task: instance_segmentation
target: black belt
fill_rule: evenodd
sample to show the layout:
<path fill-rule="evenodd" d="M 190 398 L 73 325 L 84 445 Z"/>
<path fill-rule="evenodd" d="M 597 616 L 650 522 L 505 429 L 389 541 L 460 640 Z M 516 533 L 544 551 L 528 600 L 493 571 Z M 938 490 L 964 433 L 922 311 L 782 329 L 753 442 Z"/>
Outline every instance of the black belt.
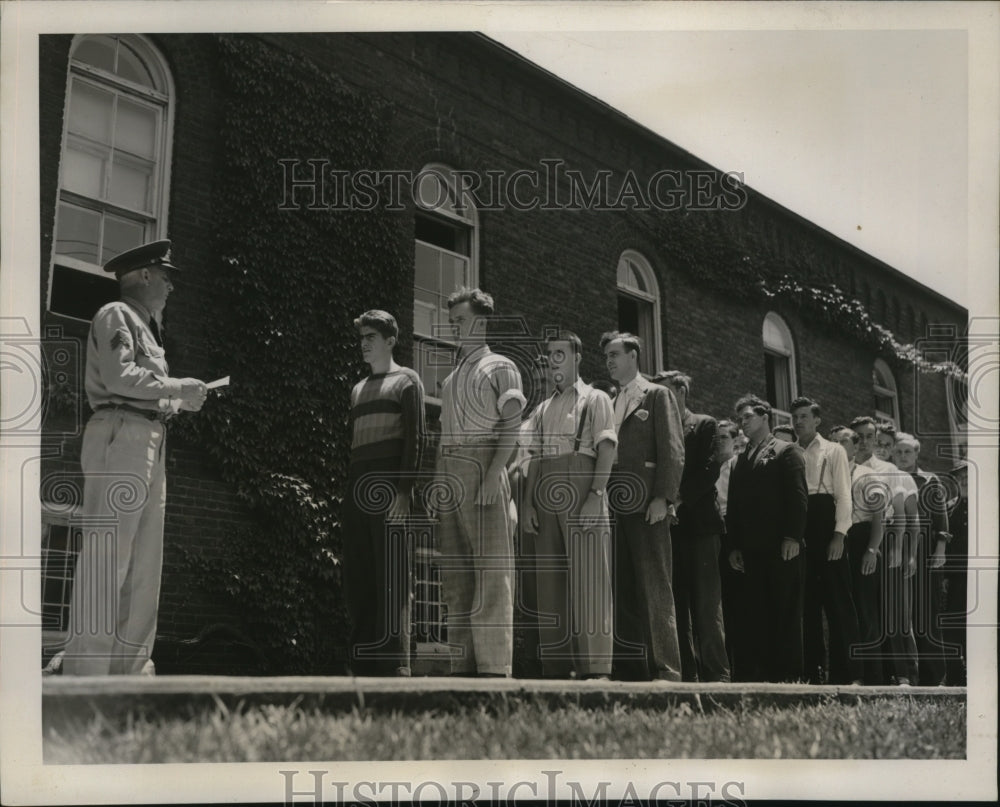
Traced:
<path fill-rule="evenodd" d="M 103 410 L 122 410 L 130 413 L 139 415 L 151 421 L 156 420 L 162 422 L 166 422 L 167 417 L 166 413 L 143 409 L 126 404 L 121 404 L 108 403 L 99 405 L 95 408 L 95 412 Z"/>

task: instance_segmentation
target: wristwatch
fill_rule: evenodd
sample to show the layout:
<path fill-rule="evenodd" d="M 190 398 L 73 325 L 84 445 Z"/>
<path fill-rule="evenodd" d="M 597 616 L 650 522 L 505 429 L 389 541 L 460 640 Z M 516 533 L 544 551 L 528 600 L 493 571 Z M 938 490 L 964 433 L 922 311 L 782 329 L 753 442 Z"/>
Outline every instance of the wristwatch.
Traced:
<path fill-rule="evenodd" d="M 953 537 L 951 533 L 946 531 L 937 531 L 935 534 L 938 542 L 942 541 L 946 543 L 950 543 Z"/>

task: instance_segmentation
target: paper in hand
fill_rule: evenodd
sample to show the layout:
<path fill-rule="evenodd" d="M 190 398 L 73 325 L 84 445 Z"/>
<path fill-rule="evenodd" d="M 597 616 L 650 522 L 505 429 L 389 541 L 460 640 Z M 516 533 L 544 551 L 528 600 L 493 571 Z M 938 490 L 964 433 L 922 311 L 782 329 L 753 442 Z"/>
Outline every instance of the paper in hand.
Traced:
<path fill-rule="evenodd" d="M 206 384 L 206 388 L 210 390 L 222 387 L 228 386 L 230 382 L 230 376 L 226 376 L 213 381 Z"/>

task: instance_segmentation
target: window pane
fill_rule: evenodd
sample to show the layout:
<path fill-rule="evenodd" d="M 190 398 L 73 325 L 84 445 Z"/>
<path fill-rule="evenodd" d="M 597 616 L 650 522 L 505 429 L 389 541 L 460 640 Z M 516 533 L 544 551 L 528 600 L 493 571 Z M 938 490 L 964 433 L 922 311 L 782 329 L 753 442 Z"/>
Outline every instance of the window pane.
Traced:
<path fill-rule="evenodd" d="M 639 370 L 648 374 L 654 373 L 657 369 L 654 365 L 655 346 L 653 322 L 653 306 L 649 303 L 641 302 L 637 304 L 638 320 L 638 331 L 636 335 L 640 337 L 642 348 L 640 355 Z"/>
<path fill-rule="evenodd" d="M 618 298 L 618 329 L 619 331 L 632 333 L 638 335 L 639 327 L 639 322 L 638 301 L 632 298 L 621 295 Z"/>
<path fill-rule="evenodd" d="M 58 211 L 58 220 L 56 236 L 56 253 L 95 264 L 99 263 L 98 256 L 98 244 L 100 224 L 100 214 L 65 204 L 60 204 Z"/>
<path fill-rule="evenodd" d="M 440 292 L 440 253 L 433 248 L 421 243 L 415 243 L 415 286 L 429 291 Z"/>
<path fill-rule="evenodd" d="M 434 397 L 441 397 L 441 386 L 444 380 L 451 371 L 454 363 L 454 351 L 442 348 L 429 342 L 417 342 L 414 357 L 415 369 L 420 376 L 427 394 Z"/>
<path fill-rule="evenodd" d="M 68 132 L 81 135 L 102 143 L 110 144 L 113 97 L 112 93 L 101 90 L 78 80 L 74 80 L 70 105 L 68 128 Z"/>
<path fill-rule="evenodd" d="M 144 242 L 144 226 L 139 223 L 108 215 L 104 222 L 104 235 L 102 247 L 102 264 L 119 254 L 127 250 L 140 245 Z"/>
<path fill-rule="evenodd" d="M 156 113 L 153 109 L 133 103 L 121 97 L 119 100 L 115 134 L 115 148 L 149 159 L 153 158 L 155 152 L 156 136 Z"/>
<path fill-rule="evenodd" d="M 468 260 L 463 259 L 452 256 L 443 256 L 442 285 L 442 293 L 445 299 L 454 291 L 460 287 L 469 285 L 468 272 Z"/>
<path fill-rule="evenodd" d="M 102 198 L 103 176 L 106 162 L 104 158 L 87 150 L 82 150 L 74 148 L 68 144 L 62 164 L 62 186 L 71 191 L 96 199 Z"/>
<path fill-rule="evenodd" d="M 454 203 L 450 190 L 437 173 L 433 172 L 428 172 L 421 175 L 417 188 L 416 201 L 423 208 L 429 210 L 439 210 L 456 214 Z"/>
<path fill-rule="evenodd" d="M 74 59 L 100 69 L 110 72 L 114 72 L 114 47 L 110 39 L 102 38 L 89 38 L 81 42 L 73 54 Z"/>
<path fill-rule="evenodd" d="M 415 222 L 415 236 L 418 240 L 427 242 L 453 252 L 467 252 L 467 239 L 461 232 L 462 228 L 443 220 L 435 220 L 422 216 L 417 216 Z"/>
<path fill-rule="evenodd" d="M 149 193 L 151 181 L 151 167 L 122 162 L 116 159 L 112 169 L 110 193 L 108 198 L 117 205 L 139 211 L 149 211 Z"/>
<path fill-rule="evenodd" d="M 124 79 L 156 89 L 149 72 L 137 54 L 124 43 L 119 42 L 117 74 Z"/>
<path fill-rule="evenodd" d="M 104 277 L 62 266 L 56 265 L 53 269 L 53 278 L 50 311 L 84 320 L 91 320 L 101 306 L 118 298 L 119 287 L 117 282 L 111 274 Z"/>
<path fill-rule="evenodd" d="M 765 363 L 766 381 L 768 401 L 772 406 L 786 411 L 790 409 L 791 397 L 790 370 L 788 358 L 771 353 L 765 353 Z"/>

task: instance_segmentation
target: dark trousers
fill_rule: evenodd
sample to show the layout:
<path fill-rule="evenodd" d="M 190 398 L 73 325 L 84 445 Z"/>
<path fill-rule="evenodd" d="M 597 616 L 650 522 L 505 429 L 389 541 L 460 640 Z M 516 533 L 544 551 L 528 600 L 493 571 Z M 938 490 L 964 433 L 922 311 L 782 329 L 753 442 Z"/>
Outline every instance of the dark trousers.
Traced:
<path fill-rule="evenodd" d="M 721 585 L 718 561 L 721 538 L 717 535 L 691 535 L 681 523 L 672 530 L 673 568 L 673 589 L 676 611 L 683 680 L 709 682 L 730 681 L 730 670 L 726 649 L 721 596 Z"/>
<path fill-rule="evenodd" d="M 916 574 L 910 579 L 913 608 L 913 628 L 917 651 L 919 684 L 929 686 L 938 686 L 946 681 L 946 650 L 957 656 L 958 648 L 946 648 L 940 622 L 943 603 L 945 573 L 943 569 L 931 569 L 929 563 L 929 555 L 933 547 L 928 545 L 926 532 L 917 551 Z"/>
<path fill-rule="evenodd" d="M 958 655 L 950 653 L 946 661 L 946 672 L 948 685 L 965 686 L 967 679 L 967 644 L 966 640 L 967 620 L 967 581 L 968 571 L 967 550 L 963 548 L 954 550 L 949 546 L 946 566 L 944 568 L 944 594 L 942 606 L 942 631 L 946 644 L 958 649 Z"/>
<path fill-rule="evenodd" d="M 859 643 L 852 648 L 852 656 L 862 663 L 864 683 L 868 685 L 881 685 L 884 681 L 883 669 L 881 600 L 884 559 L 879 556 L 874 573 L 862 575 L 861 567 L 871 535 L 872 522 L 862 522 L 853 525 L 847 535 L 847 546 L 851 571 L 852 593 L 859 624 Z"/>
<path fill-rule="evenodd" d="M 885 649 L 888 669 L 896 679 L 905 678 L 914 685 L 918 682 L 917 652 L 912 623 L 912 590 L 911 581 L 903 576 L 907 567 L 905 550 L 901 563 L 894 568 L 890 566 L 887 559 L 895 543 L 903 539 L 894 532 L 889 532 L 884 543 L 882 589 L 882 618 Z"/>
<path fill-rule="evenodd" d="M 743 550 L 746 585 L 746 601 L 749 653 L 746 669 L 747 680 L 780 682 L 801 680 L 803 676 L 802 602 L 805 559 L 802 552 L 792 560 L 782 560 L 779 548 L 765 551 Z"/>
<path fill-rule="evenodd" d="M 350 665 L 354 675 L 393 675 L 402 670 L 409 671 L 412 591 L 412 568 L 405 524 L 386 524 L 385 511 L 392 501 L 384 502 L 384 486 L 391 483 L 390 474 L 398 470 L 398 458 L 351 465 L 344 505 L 344 581 L 348 612 L 352 621 Z"/>
<path fill-rule="evenodd" d="M 681 680 L 681 666 L 672 583 L 672 557 L 669 525 L 666 520 L 653 525 L 646 524 L 644 512 L 616 514 L 612 539 L 614 547 L 613 593 L 614 599 L 614 673 L 617 678 L 633 680 Z"/>
<path fill-rule="evenodd" d="M 724 543 L 719 559 L 720 576 L 725 638 L 725 644 L 732 681 L 752 681 L 749 660 L 752 656 L 752 649 L 749 642 L 749 629 L 747 623 L 746 592 L 746 577 L 744 573 L 733 570 L 729 560 L 730 549 Z"/>
<path fill-rule="evenodd" d="M 851 571 L 845 541 L 845 551 L 839 560 L 831 561 L 826 558 L 835 526 L 835 503 L 833 497 L 827 494 L 809 495 L 806 530 L 806 576 L 803 611 L 803 644 L 806 679 L 813 683 L 822 683 L 824 678 L 822 671 L 826 670 L 826 681 L 833 684 L 846 684 L 862 679 L 863 672 L 860 660 L 851 658 L 851 648 L 857 644 L 859 636 L 858 620 L 852 595 Z M 822 622 L 825 613 L 829 631 L 829 663 L 826 662 L 827 651 Z"/>

